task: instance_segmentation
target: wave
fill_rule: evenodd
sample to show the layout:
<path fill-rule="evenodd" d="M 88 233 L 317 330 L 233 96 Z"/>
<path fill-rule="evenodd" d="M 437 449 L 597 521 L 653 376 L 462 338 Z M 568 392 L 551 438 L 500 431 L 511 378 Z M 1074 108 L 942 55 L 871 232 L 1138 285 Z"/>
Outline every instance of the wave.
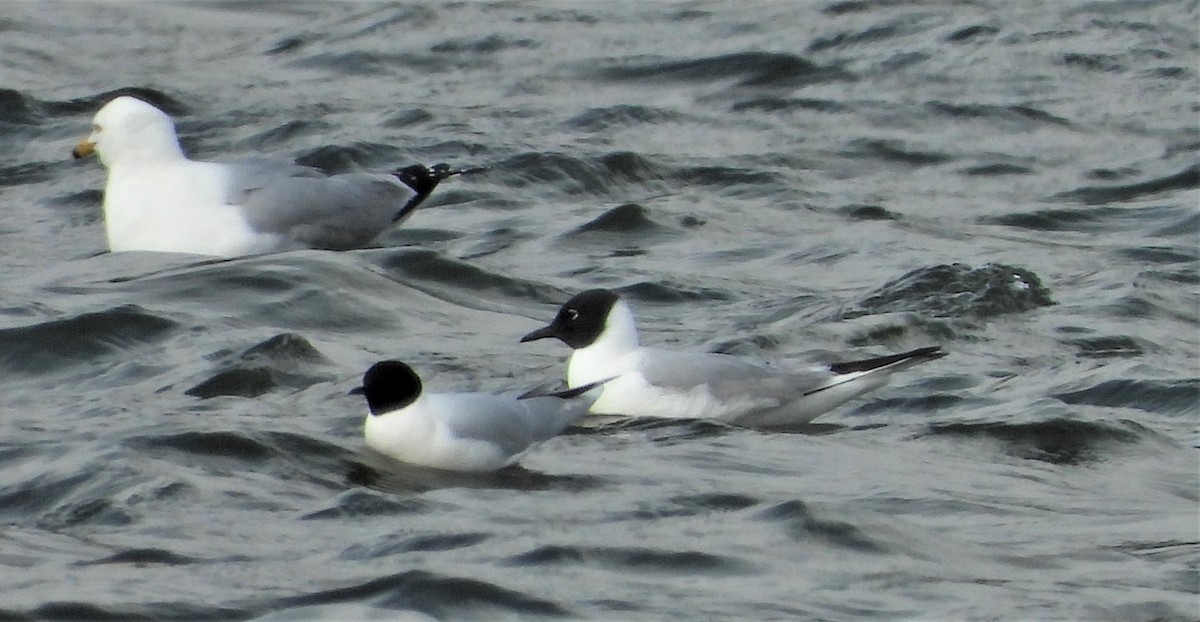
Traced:
<path fill-rule="evenodd" d="M 476 532 L 404 536 L 392 534 L 381 538 L 382 542 L 368 545 L 353 545 L 344 551 L 338 558 L 350 560 L 360 560 L 375 559 L 415 552 L 438 552 L 469 548 L 493 538 L 491 534 Z M 338 518 L 342 518 L 353 515 L 343 515 Z"/>
<path fill-rule="evenodd" d="M 1068 404 L 1077 405 L 1081 404 L 1107 407 L 1130 408 L 1172 416 L 1200 415 L 1200 378 L 1186 378 L 1169 380 L 1141 379 L 1118 379 L 1104 381 L 1084 389 L 1054 394 L 1053 397 Z"/>
<path fill-rule="evenodd" d="M 802 112 L 843 113 L 855 110 L 854 106 L 845 102 L 831 99 L 811 98 L 798 98 L 771 96 L 762 96 L 735 102 L 731 107 L 731 111 L 738 112 L 749 110 L 767 112 Z"/>
<path fill-rule="evenodd" d="M 910 312 L 927 314 L 937 318 L 952 317 L 988 318 L 1004 314 L 1019 313 L 1054 304 L 1050 297 L 1050 291 L 1036 274 L 1026 269 L 999 264 L 987 264 L 974 268 L 961 264 L 950 264 L 918 269 L 884 285 L 858 304 L 860 308 L 871 313 Z"/>
<path fill-rule="evenodd" d="M 93 114 L 109 101 L 119 96 L 131 96 L 149 102 L 173 116 L 188 114 L 189 109 L 181 100 L 158 89 L 142 86 L 125 86 L 82 97 L 65 100 L 43 100 L 12 89 L 0 89 L 0 123 L 7 123 L 28 125 L 41 123 L 50 118 Z"/>
<path fill-rule="evenodd" d="M 1130 184 L 1107 186 L 1087 186 L 1053 195 L 1052 200 L 1079 202 L 1091 205 L 1102 205 L 1113 203 L 1127 202 L 1155 196 L 1179 190 L 1186 190 L 1200 188 L 1200 165 L 1193 165 L 1181 171 L 1160 177 Z"/>
<path fill-rule="evenodd" d="M 84 602 L 66 601 L 52 601 L 25 612 L 7 611 L 0 609 L 0 617 L 13 620 L 88 620 L 171 621 L 187 622 L 197 620 L 247 620 L 254 616 L 253 611 L 224 606 L 209 606 L 178 602 L 156 603 L 141 605 L 103 606 Z"/>
<path fill-rule="evenodd" d="M 794 54 L 762 52 L 739 52 L 703 58 L 604 67 L 596 72 L 597 77 L 608 80 L 665 80 L 689 82 L 706 82 L 720 80 L 737 80 L 738 86 L 751 87 L 786 87 L 790 88 L 826 82 L 850 80 L 854 75 L 841 68 L 819 65 Z"/>
<path fill-rule="evenodd" d="M 680 112 L 641 105 L 621 104 L 613 106 L 589 109 L 570 118 L 563 123 L 567 127 L 587 132 L 603 132 L 643 125 L 654 125 L 680 120 L 682 116 Z"/>
<path fill-rule="evenodd" d="M 759 520 L 782 523 L 791 538 L 801 541 L 819 541 L 836 547 L 871 553 L 886 553 L 890 548 L 866 534 L 862 529 L 849 522 L 819 517 L 807 504 L 799 500 L 791 500 L 777 504 L 762 511 L 756 516 Z"/>
<path fill-rule="evenodd" d="M 395 78 L 400 74 L 415 70 L 424 73 L 436 73 L 461 69 L 461 60 L 450 55 L 404 53 L 390 53 L 362 50 L 313 53 L 291 59 L 287 63 L 289 67 L 310 70 L 318 70 L 335 74 L 339 76 L 371 76 L 385 78 Z"/>
<path fill-rule="evenodd" d="M 263 609 L 280 612 L 336 603 L 367 603 L 378 609 L 417 611 L 440 619 L 455 618 L 470 612 L 472 617 L 510 615 L 531 616 L 566 617 L 572 612 L 564 606 L 552 601 L 476 579 L 453 576 L 418 570 L 409 570 L 348 586 L 324 590 L 302 595 L 283 598 L 259 605 Z"/>
<path fill-rule="evenodd" d="M 1033 129 L 1038 125 L 1051 125 L 1065 127 L 1072 127 L 1069 120 L 1056 116 L 1038 108 L 1021 105 L 970 104 L 935 101 L 925 105 L 926 109 L 939 116 L 954 118 L 963 118 L 1006 123 L 1016 123 L 1029 126 Z"/>
<path fill-rule="evenodd" d="M 653 220 L 648 209 L 642 205 L 635 203 L 627 203 L 608 210 L 591 220 L 566 233 L 565 237 L 572 241 L 600 237 L 604 243 L 619 242 L 626 247 L 633 240 L 644 239 L 666 233 L 672 233 L 672 229 Z"/>
<path fill-rule="evenodd" d="M 924 435 L 978 438 L 997 440 L 1003 443 L 1004 452 L 1015 457 L 1055 464 L 1076 465 L 1105 460 L 1116 447 L 1133 444 L 1149 437 L 1149 432 L 1141 426 L 1130 423 L 1123 425 L 1068 419 L 1052 419 L 1044 421 L 1024 423 L 947 423 L 930 425 Z"/>
<path fill-rule="evenodd" d="M 125 305 L 102 311 L 81 314 L 71 318 L 52 320 L 32 325 L 0 330 L 0 368 L 12 374 L 35 376 L 55 373 L 67 369 L 85 366 L 100 367 L 101 361 L 124 358 L 132 351 L 162 343 L 180 328 L 176 322 L 134 305 Z"/>
<path fill-rule="evenodd" d="M 470 308 L 480 308 L 481 301 L 472 299 L 465 293 L 470 293 L 476 298 L 486 297 L 489 292 L 501 298 L 552 300 L 559 296 L 553 288 L 525 279 L 509 276 L 482 268 L 474 264 L 448 257 L 436 251 L 421 249 L 400 249 L 383 252 L 371 257 L 389 277 L 411 287 Z"/>
<path fill-rule="evenodd" d="M 508 558 L 505 563 L 512 566 L 536 566 L 561 565 L 586 566 L 592 565 L 620 571 L 674 573 L 683 575 L 700 574 L 721 575 L 742 574 L 750 571 L 750 564 L 736 558 L 695 551 L 678 551 L 662 550 L 640 547 L 614 547 L 567 545 L 544 545 Z"/>
<path fill-rule="evenodd" d="M 336 377 L 329 369 L 331 362 L 305 338 L 295 333 L 283 333 L 267 339 L 220 363 L 221 370 L 198 384 L 186 390 L 186 394 L 204 399 L 221 396 L 257 397 L 280 387 L 286 387 L 299 390 L 320 382 L 334 381 Z"/>
<path fill-rule="evenodd" d="M 416 570 L 409 570 L 354 584 L 274 599 L 244 598 L 227 605 L 201 605 L 182 602 L 153 602 L 145 604 L 113 605 L 104 606 L 82 602 L 60 601 L 49 602 L 25 612 L 0 610 L 0 615 L 7 619 L 118 620 L 250 620 L 267 614 L 284 619 L 302 619 L 326 606 L 340 604 L 355 604 L 392 612 L 417 612 L 439 619 L 456 618 L 465 615 L 567 617 L 572 613 L 566 607 L 555 602 L 479 580 Z M 346 616 L 346 609 L 337 609 L 339 616 Z"/>
<path fill-rule="evenodd" d="M 616 152 L 589 157 L 577 157 L 563 153 L 545 152 L 532 152 L 515 155 L 489 167 L 495 174 L 503 176 L 508 186 L 518 188 L 528 186 L 553 187 L 570 196 L 585 194 L 601 195 L 618 188 L 623 190 L 630 183 L 642 184 L 666 178 L 670 170 L 648 157 L 628 152 Z"/>
<path fill-rule="evenodd" d="M 882 25 L 869 27 L 863 30 L 855 32 L 842 32 L 826 37 L 816 39 L 807 46 L 806 50 L 810 52 L 819 52 L 834 49 L 852 48 L 889 40 L 903 34 L 905 30 L 900 23 L 895 22 Z"/>
<path fill-rule="evenodd" d="M 526 38 L 512 38 L 493 34 L 477 39 L 454 39 L 435 44 L 430 48 L 432 52 L 441 53 L 476 55 L 486 55 L 511 50 L 537 49 L 541 45 L 538 41 Z"/>
<path fill-rule="evenodd" d="M 949 154 L 935 151 L 923 151 L 911 148 L 898 141 L 881 139 L 858 139 L 850 142 L 851 148 L 842 152 L 844 156 L 853 159 L 861 159 L 880 160 L 890 163 L 913 167 L 933 166 L 952 161 L 956 157 Z"/>

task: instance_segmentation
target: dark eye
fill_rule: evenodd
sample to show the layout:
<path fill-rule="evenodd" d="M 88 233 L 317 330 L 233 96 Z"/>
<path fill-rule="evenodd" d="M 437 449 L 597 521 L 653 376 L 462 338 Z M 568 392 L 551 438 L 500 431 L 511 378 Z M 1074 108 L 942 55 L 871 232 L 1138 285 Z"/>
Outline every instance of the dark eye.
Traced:
<path fill-rule="evenodd" d="M 569 321 L 573 321 L 577 319 L 579 314 L 577 310 L 569 308 L 564 311 L 565 320 Z"/>

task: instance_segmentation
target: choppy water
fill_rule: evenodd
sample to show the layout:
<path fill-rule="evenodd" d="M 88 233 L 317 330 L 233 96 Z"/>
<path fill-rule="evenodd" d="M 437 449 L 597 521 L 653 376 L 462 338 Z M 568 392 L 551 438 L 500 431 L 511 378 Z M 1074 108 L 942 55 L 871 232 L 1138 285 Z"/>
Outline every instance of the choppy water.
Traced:
<path fill-rule="evenodd" d="M 281 3 L 5 3 L 0 24 L 0 617 L 7 619 L 393 619 L 397 618 L 1167 620 L 1200 618 L 1200 368 L 1200 192 L 1196 2 L 711 2 Z M 361 445 L 362 403 L 346 393 L 374 360 L 404 358 L 440 389 L 521 387 L 562 373 L 562 345 L 515 343 L 572 293 L 591 286 L 618 287 L 640 312 L 646 342 L 796 363 L 817 352 L 876 354 L 940 342 L 952 353 L 801 430 L 765 432 L 694 422 L 636 422 L 574 432 L 542 445 L 513 470 L 486 477 L 454 477 L 381 463 Z M 189 153 L 202 159 L 278 153 L 333 170 L 445 161 L 488 171 L 448 182 L 403 227 L 356 253 L 297 252 L 217 262 L 185 256 L 103 253 L 100 165 L 68 158 L 99 105 L 120 89 L 134 89 L 174 113 Z"/>

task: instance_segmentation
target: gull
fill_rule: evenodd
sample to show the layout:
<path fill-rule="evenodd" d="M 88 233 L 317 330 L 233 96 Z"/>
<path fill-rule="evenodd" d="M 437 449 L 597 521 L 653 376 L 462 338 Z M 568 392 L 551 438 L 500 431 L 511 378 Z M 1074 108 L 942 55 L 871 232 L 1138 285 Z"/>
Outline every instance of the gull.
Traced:
<path fill-rule="evenodd" d="M 523 393 L 491 394 L 474 392 L 426 393 L 420 379 L 410 366 L 400 361 L 389 360 L 374 364 L 364 375 L 362 386 L 350 392 L 365 395 L 369 412 L 364 425 L 365 443 L 375 451 L 396 460 L 415 465 L 458 472 L 491 472 L 512 463 L 531 446 L 558 434 L 587 413 L 588 409 L 599 396 L 600 381 L 561 391 L 538 388 Z"/>
<path fill-rule="evenodd" d="M 165 251 L 229 257 L 302 248 L 337 250 L 361 248 L 387 228 L 405 220 L 445 177 L 465 172 L 440 164 L 428 168 L 417 163 L 390 174 L 351 173 L 331 175 L 284 160 L 252 158 L 232 163 L 190 161 L 181 149 L 171 117 L 154 106 L 134 97 L 120 96 L 105 104 L 94 117 L 91 134 L 72 150 L 76 160 L 96 153 L 108 172 L 103 201 L 105 232 L 110 251 Z"/>
<path fill-rule="evenodd" d="M 668 418 L 703 418 L 752 427 L 775 427 L 803 424 L 856 397 L 883 385 L 892 373 L 946 355 L 938 346 L 921 348 L 903 353 L 800 370 L 780 370 L 719 353 L 679 352 L 640 346 L 634 315 L 629 305 L 611 290 L 595 289 L 580 293 L 562 305 L 552 323 L 522 336 L 521 342 L 555 337 L 574 349 L 567 363 L 566 382 L 571 387 L 587 385 L 599 378 L 611 378 L 590 410 L 594 414 Z"/>

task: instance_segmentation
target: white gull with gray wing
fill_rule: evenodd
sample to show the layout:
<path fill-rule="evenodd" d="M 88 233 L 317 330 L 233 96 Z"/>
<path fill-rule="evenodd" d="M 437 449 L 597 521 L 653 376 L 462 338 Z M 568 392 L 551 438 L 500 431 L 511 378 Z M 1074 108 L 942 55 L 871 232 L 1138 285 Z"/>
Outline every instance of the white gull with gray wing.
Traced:
<path fill-rule="evenodd" d="M 96 152 L 108 171 L 103 203 L 106 238 L 111 252 L 138 250 L 192 253 L 227 257 L 300 248 L 343 250 L 365 246 L 387 228 L 405 219 L 444 177 L 459 173 L 442 164 L 429 168 L 416 164 L 389 174 L 350 173 L 330 176 L 312 168 L 266 158 L 254 158 L 229 164 L 188 160 L 179 144 L 172 119 L 153 105 L 130 96 L 120 96 L 107 103 L 94 117 L 92 133 L 72 151 L 77 159 Z"/>

